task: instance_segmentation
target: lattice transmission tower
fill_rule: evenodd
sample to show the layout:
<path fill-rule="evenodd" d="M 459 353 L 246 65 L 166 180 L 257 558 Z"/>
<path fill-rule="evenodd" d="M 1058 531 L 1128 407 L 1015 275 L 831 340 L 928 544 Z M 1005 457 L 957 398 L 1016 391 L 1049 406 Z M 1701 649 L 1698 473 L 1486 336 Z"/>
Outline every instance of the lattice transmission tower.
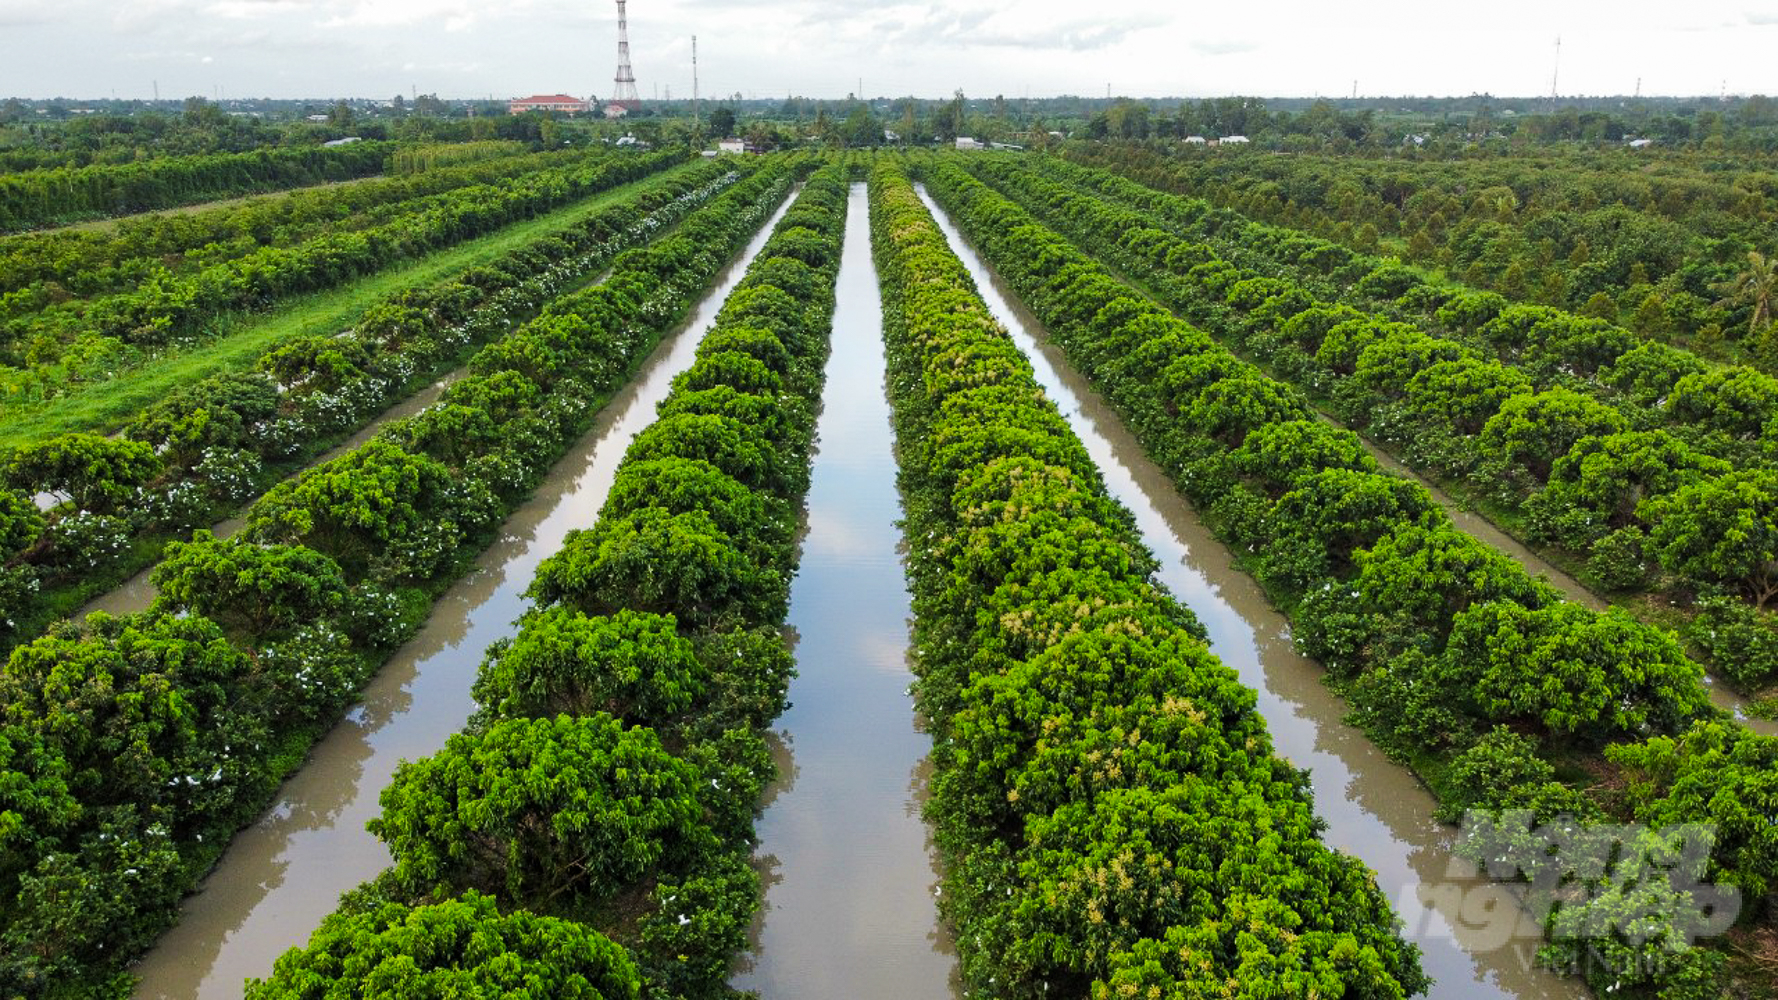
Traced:
<path fill-rule="evenodd" d="M 611 103 L 631 112 L 639 109 L 641 103 L 636 86 L 631 60 L 627 29 L 626 0 L 617 0 L 618 20 L 618 61 Z"/>

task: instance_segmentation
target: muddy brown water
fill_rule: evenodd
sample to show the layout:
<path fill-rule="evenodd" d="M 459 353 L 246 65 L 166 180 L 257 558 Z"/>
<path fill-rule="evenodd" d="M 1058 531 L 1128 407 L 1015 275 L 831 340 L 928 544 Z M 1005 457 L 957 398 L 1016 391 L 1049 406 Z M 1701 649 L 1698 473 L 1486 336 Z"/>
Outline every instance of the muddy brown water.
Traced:
<path fill-rule="evenodd" d="M 763 911 L 754 928 L 754 951 L 733 984 L 773 1000 L 942 998 L 960 995 L 950 937 L 936 915 L 934 853 L 919 812 L 925 796 L 930 739 L 919 727 L 908 688 L 909 601 L 900 554 L 900 504 L 885 381 L 879 290 L 871 255 L 865 186 L 852 186 L 826 382 L 799 571 L 792 585 L 789 621 L 795 632 L 798 673 L 789 691 L 793 706 L 778 720 L 776 747 L 782 778 L 767 794 L 755 859 L 767 881 Z"/>
<path fill-rule="evenodd" d="M 1434 820 L 1435 799 L 1409 771 L 1386 758 L 1360 731 L 1344 722 L 1345 704 L 1323 684 L 1321 666 L 1294 651 L 1287 624 L 1250 576 L 1235 567 L 1228 549 L 1209 532 L 1096 391 L 1076 373 L 1042 328 L 961 236 L 923 189 L 919 191 L 993 312 L 1033 364 L 1038 380 L 1081 438 L 1113 494 L 1133 512 L 1143 539 L 1163 564 L 1158 577 L 1207 627 L 1213 652 L 1255 690 L 1278 754 L 1311 773 L 1317 814 L 1327 821 L 1326 843 L 1367 863 L 1404 922 L 1403 936 L 1422 948 L 1422 965 L 1435 982 L 1428 995 L 1439 1000 L 1486 998 L 1553 1000 L 1592 996 L 1581 981 L 1531 967 L 1539 941 L 1537 928 L 1515 903 L 1510 887 L 1474 877 L 1472 866 L 1450 855 L 1457 831 Z"/>
<path fill-rule="evenodd" d="M 635 434 L 650 424 L 675 375 L 686 369 L 718 310 L 791 202 L 789 197 L 678 330 L 662 341 L 626 388 L 609 401 L 594 425 L 553 468 L 534 496 L 510 516 L 471 570 L 439 599 L 419 635 L 395 654 L 368 687 L 360 703 L 315 748 L 306 764 L 284 784 L 275 803 L 258 822 L 238 833 L 216 868 L 183 904 L 179 923 L 135 966 L 137 1000 L 232 1000 L 241 996 L 245 978 L 268 976 L 276 957 L 304 943 L 342 893 L 377 875 L 391 863 L 385 847 L 365 830 L 398 762 L 434 753 L 464 724 L 473 708 L 470 690 L 485 648 L 510 633 L 528 603 L 523 597 L 541 560 L 558 550 L 568 531 L 591 526 L 605 500 L 617 465 Z"/>

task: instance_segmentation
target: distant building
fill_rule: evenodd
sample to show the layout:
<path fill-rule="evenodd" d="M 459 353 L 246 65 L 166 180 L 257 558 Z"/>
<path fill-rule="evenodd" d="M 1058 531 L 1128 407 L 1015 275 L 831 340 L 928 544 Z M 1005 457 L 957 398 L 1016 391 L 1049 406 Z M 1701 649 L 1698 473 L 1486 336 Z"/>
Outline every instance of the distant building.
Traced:
<path fill-rule="evenodd" d="M 1223 145 L 1244 145 L 1250 142 L 1249 138 L 1243 135 L 1232 135 L 1223 137 L 1219 143 Z"/>
<path fill-rule="evenodd" d="M 738 155 L 747 152 L 745 141 L 738 139 L 722 139 L 717 142 L 717 148 L 720 154 L 731 154 Z"/>
<path fill-rule="evenodd" d="M 521 99 L 514 99 L 509 102 L 509 113 L 515 115 L 533 111 L 558 112 L 574 115 L 589 113 L 592 109 L 591 102 L 561 94 L 553 95 L 537 95 Z"/>
<path fill-rule="evenodd" d="M 960 136 L 955 139 L 955 148 L 958 150 L 982 150 L 986 148 L 985 144 L 971 137 Z"/>
<path fill-rule="evenodd" d="M 321 145 L 325 147 L 337 147 L 357 143 L 362 141 L 362 137 L 356 136 L 351 136 L 325 142 Z"/>
<path fill-rule="evenodd" d="M 603 113 L 607 119 L 616 119 L 625 117 L 629 112 L 623 105 L 615 103 L 609 103 L 604 106 Z"/>
<path fill-rule="evenodd" d="M 1648 147 L 1654 144 L 1654 140 L 1646 138 L 1638 138 L 1629 141 L 1627 144 L 1629 148 L 1636 149 L 1640 149 Z"/>
<path fill-rule="evenodd" d="M 326 114 L 312 114 L 305 117 L 308 122 L 327 122 L 330 117 Z"/>
<path fill-rule="evenodd" d="M 894 131 L 885 129 L 883 132 L 884 141 L 887 143 L 898 143 L 901 139 L 900 134 Z"/>
<path fill-rule="evenodd" d="M 1208 141 L 1203 135 L 1189 135 L 1183 139 L 1184 144 L 1202 146 L 1207 145 Z"/>

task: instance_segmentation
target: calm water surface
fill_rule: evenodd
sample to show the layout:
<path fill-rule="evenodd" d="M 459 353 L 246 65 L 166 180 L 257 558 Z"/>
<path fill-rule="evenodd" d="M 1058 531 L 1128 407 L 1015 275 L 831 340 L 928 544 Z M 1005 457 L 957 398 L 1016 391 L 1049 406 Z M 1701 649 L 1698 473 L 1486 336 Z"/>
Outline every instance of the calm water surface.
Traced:
<path fill-rule="evenodd" d="M 1387 759 L 1360 731 L 1344 723 L 1345 705 L 1321 683 L 1321 666 L 1294 651 L 1286 622 L 1251 578 L 1234 566 L 1229 552 L 1205 527 L 1104 401 L 1074 370 L 1043 329 L 983 262 L 922 188 L 921 192 L 954 250 L 963 259 L 991 310 L 1030 359 L 1040 383 L 1080 436 L 1113 494 L 1133 511 L 1144 541 L 1163 563 L 1159 578 L 1207 627 L 1213 652 L 1255 690 L 1278 754 L 1312 773 L 1317 814 L 1328 822 L 1325 842 L 1369 864 L 1406 925 L 1404 935 L 1423 949 L 1423 966 L 1436 982 L 1429 995 L 1437 1000 L 1582 998 L 1591 995 L 1582 983 L 1529 967 L 1539 941 L 1504 888 L 1470 875 L 1472 867 L 1449 854 L 1456 831 L 1433 820 L 1434 799 L 1410 772 Z"/>
<path fill-rule="evenodd" d="M 398 761 L 434 754 L 465 723 L 474 706 L 469 692 L 484 651 L 492 642 L 513 633 L 513 623 L 529 605 L 522 597 L 542 559 L 558 550 L 568 531 L 591 526 L 608 493 L 613 473 L 634 435 L 650 424 L 675 375 L 689 367 L 700 339 L 791 201 L 787 200 L 684 323 L 658 346 L 629 385 L 608 403 L 589 432 L 558 462 L 534 496 L 507 519 L 498 537 L 467 574 L 438 601 L 422 631 L 384 666 L 357 707 L 317 745 L 308 763 L 283 786 L 276 802 L 261 820 L 238 834 L 216 869 L 183 905 L 180 921 L 137 966 L 139 1000 L 222 1000 L 240 997 L 245 978 L 267 976 L 277 955 L 303 944 L 344 892 L 377 875 L 391 863 L 386 849 L 365 830 Z"/>
<path fill-rule="evenodd" d="M 857 183 L 851 191 L 833 335 L 799 571 L 792 588 L 789 620 L 797 635 L 798 674 L 789 691 L 793 706 L 778 722 L 782 780 L 768 794 L 756 857 L 768 881 L 763 914 L 755 929 L 755 953 L 733 985 L 759 991 L 766 1000 L 897 999 L 939 1000 L 958 994 L 952 945 L 936 914 L 934 856 L 921 815 L 930 740 L 918 726 L 910 696 L 907 657 L 909 607 L 896 523 L 901 514 L 884 378 L 880 296 L 870 251 L 866 187 Z"/>

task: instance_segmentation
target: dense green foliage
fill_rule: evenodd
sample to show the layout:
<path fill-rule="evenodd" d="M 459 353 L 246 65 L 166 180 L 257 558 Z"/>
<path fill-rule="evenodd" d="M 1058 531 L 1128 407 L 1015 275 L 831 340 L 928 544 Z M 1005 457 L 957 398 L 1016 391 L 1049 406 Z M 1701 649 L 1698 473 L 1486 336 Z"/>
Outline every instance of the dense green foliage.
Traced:
<path fill-rule="evenodd" d="M 1520 156 L 1408 159 L 1309 154 L 1288 157 L 1164 156 L 1150 150 L 1100 144 L 1068 146 L 1070 159 L 1114 167 L 1149 185 L 1200 198 L 1269 222 L 1316 233 L 1360 252 L 1375 252 L 1379 235 L 1396 254 L 1514 299 L 1588 312 L 1652 336 L 1675 336 L 1713 350 L 1724 338 L 1778 365 L 1777 341 L 1762 339 L 1763 329 L 1751 323 L 1753 303 L 1728 299 L 1715 287 L 1745 270 L 1748 250 L 1774 251 L 1770 233 L 1778 215 L 1778 187 L 1756 162 L 1633 151 L 1539 151 Z"/>
<path fill-rule="evenodd" d="M 264 246 L 293 246 L 333 229 L 360 229 L 425 204 L 427 198 L 463 188 L 550 169 L 571 159 L 558 154 L 501 162 L 483 162 L 411 176 L 373 179 L 354 184 L 291 192 L 281 196 L 118 220 L 102 227 L 77 227 L 0 237 L 0 294 L 5 294 L 3 315 L 9 319 L 26 314 L 59 297 L 93 298 L 126 290 L 149 275 L 187 273 L 208 265 L 242 257 Z"/>
<path fill-rule="evenodd" d="M 505 1000 L 637 1000 L 640 985 L 634 964 L 620 946 L 578 923 L 518 911 L 504 916 L 490 897 L 471 892 L 436 904 L 411 907 L 389 902 L 361 912 L 332 915 L 316 933 L 309 947 L 281 957 L 269 980 L 250 982 L 245 995 L 253 1000 L 431 1000 L 448 997 L 499 997 Z"/>
<path fill-rule="evenodd" d="M 0 648 L 40 630 L 49 615 L 72 607 L 150 563 L 166 540 L 217 520 L 465 357 L 472 347 L 504 334 L 567 289 L 574 288 L 630 247 L 646 241 L 739 178 L 725 166 L 699 164 L 652 183 L 634 197 L 434 287 L 403 290 L 371 308 L 353 329 L 338 336 L 302 338 L 275 347 L 251 372 L 226 373 L 189 384 L 152 404 L 124 428 L 122 441 L 72 433 L 20 448 L 11 456 L 11 479 L 25 492 L 51 493 L 60 502 L 41 519 L 28 542 L 36 546 L 9 571 L 40 588 L 0 594 L 10 625 L 0 633 Z M 467 385 L 451 406 L 409 423 L 395 443 L 420 452 L 436 448 L 444 461 L 464 460 L 489 448 L 490 440 L 475 441 L 464 421 L 489 434 L 515 412 L 516 397 L 496 403 L 494 394 L 524 395 L 523 406 L 535 405 L 538 387 L 522 380 L 496 379 L 485 389 Z M 150 475 L 122 476 L 117 463 L 87 460 L 99 454 L 139 454 L 155 463 Z M 668 153 L 653 165 L 664 168 L 677 159 Z M 128 546 L 113 543 L 126 534 L 134 538 Z"/>
<path fill-rule="evenodd" d="M 135 163 L 50 168 L 0 175 L 0 232 L 33 228 L 92 216 L 121 215 L 253 193 L 381 174 L 393 149 L 389 143 L 355 143 L 337 147 L 262 149 L 241 153 L 161 158 Z"/>
<path fill-rule="evenodd" d="M 442 752 L 401 767 L 371 828 L 390 845 L 397 865 L 319 931 L 308 950 L 287 955 L 263 990 L 293 991 L 304 983 L 303 963 L 333 947 L 334 928 L 361 910 L 447 904 L 461 892 L 487 893 L 499 902 L 477 914 L 495 930 L 504 919 L 563 917 L 611 934 L 634 958 L 643 992 L 652 997 L 720 997 L 758 904 L 759 883 L 749 861 L 754 803 L 775 772 L 760 733 L 784 707 L 791 660 L 779 634 L 795 555 L 788 516 L 806 486 L 845 212 L 844 173 L 832 164 L 811 179 L 720 313 L 692 364 L 661 407 L 664 424 L 694 396 L 702 412 L 747 415 L 767 404 L 782 417 L 761 430 L 783 476 L 771 483 L 745 484 L 721 470 L 731 466 L 722 440 L 637 439 L 623 459 L 596 529 L 573 534 L 540 568 L 532 591 L 541 604 L 522 619 L 517 635 L 490 648 L 474 690 L 482 711 Z M 715 608 L 697 590 L 659 584 L 660 571 L 612 539 L 648 535 L 647 525 L 695 511 L 702 496 L 720 497 L 718 516 L 701 524 L 705 542 L 745 567 L 735 585 L 763 592 Z M 773 359 L 774 387 L 757 394 L 757 373 L 732 363 L 741 344 L 754 356 Z M 559 957 L 537 956 L 533 974 L 551 982 L 573 970 Z M 433 949 L 414 937 L 395 946 L 414 948 L 416 962 Z M 728 438 L 726 447 L 744 451 L 752 443 Z M 603 533 L 607 524 L 630 525 L 626 532 Z M 351 988 L 370 986 L 368 970 Z"/>
<path fill-rule="evenodd" d="M 1601 320 L 1430 284 L 1390 261 L 1364 257 L 1312 237 L 1251 223 L 1205 203 L 1159 193 L 1103 172 L 1046 160 L 1022 168 L 1003 159 L 972 162 L 972 169 L 1015 197 L 1055 213 L 1063 228 L 1094 245 L 1168 304 L 1230 344 L 1251 354 L 1431 475 L 1463 481 L 1508 513 L 1528 541 L 1555 546 L 1600 586 L 1624 591 L 1665 590 L 1680 604 L 1696 591 L 1738 594 L 1762 609 L 1777 591 L 1762 544 L 1770 514 L 1760 487 L 1778 460 L 1769 443 L 1778 401 L 1778 379 L 1746 367 L 1714 368 L 1668 345 L 1644 341 Z M 1757 689 L 1778 675 L 1756 675 L 1731 662 L 1718 662 L 1719 671 Z M 1736 466 L 1760 471 L 1730 476 Z"/>
<path fill-rule="evenodd" d="M 603 712 L 583 716 L 502 720 L 471 733 L 454 735 L 440 753 L 402 765 L 381 797 L 382 814 L 371 822 L 370 831 L 388 844 L 396 862 L 391 878 L 402 893 L 421 898 L 437 886 L 447 893 L 472 888 L 491 894 L 507 906 L 530 905 L 565 911 L 608 897 L 660 865 L 677 869 L 715 847 L 716 837 L 699 796 L 699 769 L 665 750 L 653 729 L 629 728 Z"/>
<path fill-rule="evenodd" d="M 0 675 L 0 740 L 5 749 L 0 825 L 5 843 L 0 866 L 0 981 L 9 995 L 63 995 L 75 983 L 98 985 L 117 972 L 119 957 L 143 948 L 172 918 L 179 899 L 208 865 L 203 842 L 223 843 L 239 825 L 251 819 L 277 785 L 279 738 L 324 703 L 335 713 L 362 678 L 364 662 L 321 627 L 291 641 L 286 649 L 250 657 L 230 644 L 217 626 L 202 618 L 156 613 L 123 619 L 94 614 L 83 626 L 65 625 L 14 652 Z"/>
<path fill-rule="evenodd" d="M 490 651 L 477 681 L 474 698 L 497 716 L 509 718 L 546 717 L 559 714 L 585 716 L 600 712 L 641 725 L 665 725 L 706 694 L 710 678 L 691 641 L 678 634 L 674 617 L 621 610 L 608 617 L 590 617 L 559 605 L 538 612 L 511 642 Z"/>
<path fill-rule="evenodd" d="M 238 539 L 220 543 L 204 535 L 175 549 L 155 577 L 166 589 L 149 614 L 118 620 L 94 615 L 85 627 L 63 626 L 14 652 L 0 676 L 22 735 L 6 738 L 0 825 L 12 839 L 0 891 L 8 927 L 0 955 L 0 993 L 35 996 L 108 996 L 106 985 L 174 916 L 174 907 L 241 823 L 252 817 L 306 748 L 349 702 L 378 662 L 412 633 L 433 596 L 454 578 L 496 517 L 524 496 L 554 460 L 583 432 L 596 410 L 764 219 L 791 182 L 791 164 L 774 160 L 688 217 L 667 241 L 620 255 L 605 283 L 557 299 L 543 316 L 478 353 L 477 374 L 454 384 L 446 407 L 478 405 L 499 430 L 470 452 L 408 450 L 409 425 L 395 424 L 365 446 L 300 477 L 249 514 L 250 528 Z M 571 327 L 574 336 L 553 339 L 563 372 L 532 382 L 503 365 L 501 345 Z M 720 745 L 698 763 L 725 776 L 752 761 L 745 750 Z M 100 769 L 105 756 L 135 767 Z M 727 821 L 740 807 L 729 807 L 711 822 Z"/>
<path fill-rule="evenodd" d="M 1539 815 L 1599 813 L 1577 789 L 1550 781 L 1555 768 L 1536 759 L 1602 751 L 1641 761 L 1657 776 L 1643 800 L 1630 803 L 1625 818 L 1658 823 L 1711 820 L 1727 803 L 1705 806 L 1672 776 L 1694 773 L 1716 720 L 1701 689 L 1699 668 L 1681 655 L 1674 638 L 1616 612 L 1597 614 L 1569 604 L 1510 560 L 1451 528 L 1436 511 L 1381 519 L 1355 534 L 1345 517 L 1305 517 L 1315 506 L 1293 505 L 1289 498 L 1333 469 L 1380 478 L 1347 432 L 1316 423 L 1305 406 L 1288 422 L 1251 428 L 1238 445 L 1181 416 L 1212 386 L 1191 372 L 1246 371 L 1219 379 L 1253 386 L 1266 381 L 1204 333 L 1178 321 L 950 161 L 926 171 L 931 188 L 1086 373 L 1118 406 L 1140 439 L 1237 551 L 1264 552 L 1249 563 L 1292 618 L 1298 644 L 1341 678 L 1361 720 L 1383 744 L 1422 762 L 1451 763 L 1451 805 L 1527 808 Z M 1593 967 L 1600 982 L 1679 983 L 1720 965 L 1708 952 L 1661 938 L 1614 941 L 1616 968 Z M 1160 288 L 1170 280 L 1166 271 L 1119 252 L 1117 240 L 1091 234 L 1092 199 L 1048 201 L 1044 211 L 1093 247 Z M 1559 963 L 1587 944 L 1587 914 L 1602 920 L 1622 899 L 1608 896 L 1570 907 L 1552 927 L 1551 959 Z M 1712 855 L 1708 877 L 1747 886 L 1770 868 L 1775 843 L 1754 837 L 1733 853 Z M 1716 781 L 1749 794 L 1765 784 L 1762 740 L 1714 757 Z M 1488 746 L 1502 723 L 1528 736 L 1501 775 L 1511 786 L 1477 789 L 1473 770 L 1501 752 Z M 1321 576 L 1303 574 L 1303 558 L 1273 551 L 1275 540 L 1297 532 L 1316 542 Z M 1129 243 L 1163 244 L 1165 233 L 1124 231 Z M 1743 919 L 1762 918 L 1756 906 Z"/>
<path fill-rule="evenodd" d="M 1399 997 L 1425 989 L 1416 950 L 1398 937 L 1395 916 L 1365 866 L 1322 845 L 1304 775 L 1274 755 L 1252 692 L 1206 650 L 1194 620 L 1152 581 L 1153 562 L 1062 416 L 1043 397 L 1026 363 L 976 295 L 965 271 L 897 168 L 881 164 L 873 177 L 873 226 L 884 301 L 902 488 L 907 501 L 920 706 L 933 727 L 937 773 L 928 810 L 947 863 L 940 908 L 957 927 L 965 982 L 993 997 L 1041 997 L 1048 990 L 1105 997 L 1242 984 L 1241 996 L 1320 992 L 1355 997 Z"/>
<path fill-rule="evenodd" d="M 451 143 L 432 143 L 421 145 L 403 145 L 394 150 L 389 159 L 389 171 L 394 174 L 419 174 L 459 165 L 520 155 L 528 151 L 529 147 L 524 143 L 513 140 L 484 140 L 478 141 Z"/>
<path fill-rule="evenodd" d="M 9 295 L 0 358 L 8 365 L 0 384 L 0 396 L 13 403 L 51 398 L 82 382 L 104 381 L 116 370 L 166 347 L 204 338 L 224 315 L 261 309 L 290 296 L 337 287 L 342 283 L 483 235 L 661 168 L 658 156 L 559 154 L 515 161 L 482 182 L 395 202 L 388 213 L 372 213 L 358 226 L 325 226 L 288 245 L 237 244 L 234 254 L 220 246 L 213 262 L 197 252 L 197 266 L 172 271 L 156 258 L 144 259 L 123 287 L 88 298 L 73 298 L 44 280 Z"/>

